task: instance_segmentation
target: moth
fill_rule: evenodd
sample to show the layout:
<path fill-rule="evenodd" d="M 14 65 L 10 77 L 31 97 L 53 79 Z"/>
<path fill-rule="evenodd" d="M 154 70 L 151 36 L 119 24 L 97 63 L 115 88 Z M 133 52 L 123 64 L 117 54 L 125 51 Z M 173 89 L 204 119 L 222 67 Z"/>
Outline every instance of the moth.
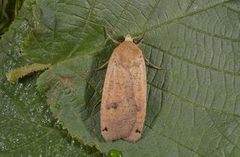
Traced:
<path fill-rule="evenodd" d="M 138 141 L 141 137 L 143 130 L 146 112 L 147 89 L 146 67 L 143 54 L 139 47 L 134 43 L 130 35 L 127 35 L 124 41 L 117 46 L 114 50 L 110 58 L 108 65 L 104 83 L 102 98 L 101 102 L 100 117 L 101 133 L 103 137 L 106 141 L 110 141 L 119 139 L 123 139 L 130 142 L 134 142 Z"/>

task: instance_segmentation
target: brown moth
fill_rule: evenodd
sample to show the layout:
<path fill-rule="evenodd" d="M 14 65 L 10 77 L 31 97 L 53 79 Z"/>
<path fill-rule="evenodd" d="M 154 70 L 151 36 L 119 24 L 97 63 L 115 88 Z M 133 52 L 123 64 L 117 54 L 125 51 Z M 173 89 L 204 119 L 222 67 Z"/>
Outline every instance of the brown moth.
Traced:
<path fill-rule="evenodd" d="M 106 141 L 110 141 L 119 139 L 123 139 L 132 142 L 139 140 L 143 131 L 144 124 L 146 112 L 147 89 L 146 74 L 146 67 L 144 57 L 142 52 L 134 42 L 130 35 L 127 35 L 124 41 L 117 46 L 114 50 L 111 56 L 109 61 L 104 84 L 101 105 L 100 117 L 101 129 L 101 133 L 103 137 Z"/>

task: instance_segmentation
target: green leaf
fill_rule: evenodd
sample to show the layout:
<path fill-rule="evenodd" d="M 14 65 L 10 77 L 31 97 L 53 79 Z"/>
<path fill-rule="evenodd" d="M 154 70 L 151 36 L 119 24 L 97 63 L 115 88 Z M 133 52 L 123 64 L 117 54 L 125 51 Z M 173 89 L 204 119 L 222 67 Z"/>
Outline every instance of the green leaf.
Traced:
<path fill-rule="evenodd" d="M 14 84 L 8 82 L 5 73 L 10 69 L 24 65 L 28 62 L 21 56 L 21 48 L 20 46 L 27 30 L 26 24 L 28 24 L 23 18 L 31 19 L 31 9 L 32 1 L 25 0 L 23 8 L 20 12 L 20 14 L 11 26 L 8 32 L 3 35 L 0 41 L 0 99 L 0 157 L 37 156 L 53 156 L 64 157 L 69 156 L 90 157 L 98 157 L 103 156 L 96 149 L 84 145 L 71 138 L 66 130 L 64 130 L 56 123 L 56 119 L 54 119 L 45 99 L 45 96 L 36 91 L 36 78 L 32 77 L 21 79 L 18 83 Z"/>
<path fill-rule="evenodd" d="M 85 22 L 83 17 L 86 13 L 87 17 L 85 18 L 90 18 L 90 14 L 87 8 L 81 8 L 85 5 L 79 2 L 78 2 L 80 6 L 74 4 L 74 1 L 69 4 L 71 7 L 70 8 L 64 3 L 48 1 L 49 0 L 39 0 L 35 6 L 33 7 L 34 25 L 30 30 L 28 36 L 27 36 L 23 45 L 23 52 L 26 57 L 31 60 L 35 62 L 48 63 L 54 63 L 71 58 L 76 56 L 95 53 L 102 49 L 104 45 L 104 32 L 103 34 L 104 27 L 103 27 L 91 22 L 91 19 L 86 19 L 89 20 Z"/>
<path fill-rule="evenodd" d="M 47 101 L 54 116 L 63 127 L 67 129 L 71 136 L 86 144 L 93 146 L 105 153 L 112 149 L 121 151 L 124 157 L 137 156 L 141 157 L 150 156 L 158 156 L 171 157 L 175 156 L 214 157 L 237 157 L 240 153 L 240 130 L 239 126 L 240 120 L 240 77 L 240 57 L 239 53 L 240 31 L 240 4 L 238 0 L 148 0 L 116 1 L 96 0 L 80 1 L 70 0 L 60 1 L 38 0 L 33 7 L 33 25 L 29 26 L 28 33 L 23 44 L 23 52 L 28 59 L 35 62 L 48 63 L 54 63 L 53 68 L 43 73 L 39 78 L 37 83 L 39 88 L 47 89 Z M 145 56 L 154 64 L 166 70 L 158 70 L 148 67 L 148 102 L 146 123 L 142 139 L 136 143 L 130 143 L 120 140 L 112 142 L 105 142 L 100 135 L 99 120 L 99 107 L 105 71 L 94 71 L 108 59 L 115 45 L 111 42 L 105 42 L 103 27 L 116 39 L 124 35 L 129 34 L 135 37 L 145 34 L 143 42 L 140 46 Z"/>

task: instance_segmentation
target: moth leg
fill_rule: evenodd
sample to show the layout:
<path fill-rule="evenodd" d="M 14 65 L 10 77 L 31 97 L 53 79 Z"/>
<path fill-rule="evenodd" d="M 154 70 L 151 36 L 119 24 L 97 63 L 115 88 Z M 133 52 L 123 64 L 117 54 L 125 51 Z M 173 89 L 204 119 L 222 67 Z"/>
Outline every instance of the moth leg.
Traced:
<path fill-rule="evenodd" d="M 120 42 L 112 38 L 111 35 L 110 36 L 106 29 L 106 27 L 104 27 L 104 34 L 106 38 L 107 36 L 107 39 L 113 40 L 111 41 L 118 45 L 120 44 Z"/>
<path fill-rule="evenodd" d="M 144 58 L 146 62 L 147 65 L 156 69 L 160 70 L 164 70 L 164 69 L 157 66 L 152 63 L 144 56 Z"/>
<path fill-rule="evenodd" d="M 103 70 L 101 69 L 105 68 L 108 63 L 108 61 L 106 61 L 106 62 L 96 69 L 96 71 Z"/>

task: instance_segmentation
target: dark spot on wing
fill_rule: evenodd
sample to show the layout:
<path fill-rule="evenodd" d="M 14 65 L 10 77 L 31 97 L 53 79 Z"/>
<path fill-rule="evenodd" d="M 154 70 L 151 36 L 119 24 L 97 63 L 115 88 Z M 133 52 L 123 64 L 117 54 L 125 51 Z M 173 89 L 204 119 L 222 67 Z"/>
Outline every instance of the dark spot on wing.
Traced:
<path fill-rule="evenodd" d="M 135 132 L 137 133 L 141 133 L 141 131 L 137 129 L 136 130 Z"/>
<path fill-rule="evenodd" d="M 118 105 L 117 103 L 113 103 L 111 104 L 113 109 L 117 109 Z"/>
<path fill-rule="evenodd" d="M 102 128 L 102 131 L 108 131 L 107 127 L 106 126 L 103 130 Z"/>
<path fill-rule="evenodd" d="M 118 103 L 116 102 L 112 102 L 114 103 L 107 104 L 106 107 L 108 110 L 112 108 L 115 109 L 119 108 L 118 107 Z"/>

